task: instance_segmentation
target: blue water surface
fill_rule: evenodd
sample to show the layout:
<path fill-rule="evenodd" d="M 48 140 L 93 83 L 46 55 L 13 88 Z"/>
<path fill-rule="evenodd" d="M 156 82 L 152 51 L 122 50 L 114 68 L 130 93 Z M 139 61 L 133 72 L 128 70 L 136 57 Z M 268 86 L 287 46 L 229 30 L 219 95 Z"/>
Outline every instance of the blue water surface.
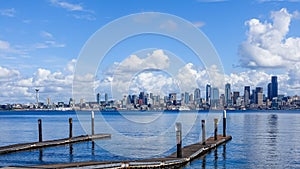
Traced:
<path fill-rule="evenodd" d="M 90 142 L 85 142 L 68 145 L 0 155 L 0 167 L 13 166 L 28 166 L 44 164 L 63 163 L 85 161 L 90 161 L 127 160 L 154 157 L 163 157 L 171 153 L 176 151 L 175 131 L 173 127 L 174 123 L 178 121 L 182 122 L 184 133 L 183 145 L 187 145 L 197 142 L 201 139 L 201 119 L 207 119 L 207 129 L 212 130 L 213 123 L 212 117 L 216 116 L 220 118 L 221 112 L 207 113 L 209 112 L 180 112 L 185 113 L 180 119 L 177 112 L 123 112 L 119 113 L 113 112 L 95 112 L 95 133 L 109 133 L 114 132 L 120 134 L 112 134 L 112 138 L 107 140 L 99 140 L 94 143 Z M 227 133 L 232 135 L 233 139 L 225 145 L 218 148 L 212 151 L 204 157 L 196 160 L 189 164 L 184 168 L 294 168 L 300 168 L 300 111 L 234 111 L 227 113 Z M 68 119 L 73 117 L 73 135 L 82 135 L 90 133 L 90 112 L 79 112 L 79 115 L 72 111 L 63 112 L 59 111 L 4 111 L 0 113 L 0 146 L 37 141 L 38 137 L 37 132 L 37 120 L 42 118 L 43 130 L 43 139 L 48 140 L 68 137 L 69 132 Z M 219 133 L 223 132 L 221 122 L 219 125 Z M 207 135 L 211 136 L 213 131 L 207 131 Z"/>

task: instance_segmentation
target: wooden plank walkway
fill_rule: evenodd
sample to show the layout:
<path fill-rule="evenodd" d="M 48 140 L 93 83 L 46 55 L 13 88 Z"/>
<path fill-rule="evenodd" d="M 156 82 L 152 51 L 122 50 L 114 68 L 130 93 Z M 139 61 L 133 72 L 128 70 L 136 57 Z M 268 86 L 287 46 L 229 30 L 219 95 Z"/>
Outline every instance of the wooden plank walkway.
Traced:
<path fill-rule="evenodd" d="M 109 134 L 97 134 L 93 135 L 83 135 L 70 138 L 68 138 L 53 140 L 38 142 L 27 143 L 17 144 L 6 146 L 0 147 L 0 155 L 14 152 L 29 150 L 31 150 L 39 148 L 49 147 L 53 146 L 57 146 L 74 143 L 87 141 L 91 141 L 95 139 L 106 139 L 111 138 L 111 135 Z"/>
<path fill-rule="evenodd" d="M 141 160 L 131 161 L 118 161 L 96 162 L 79 162 L 63 164 L 52 164 L 48 165 L 30 166 L 30 168 L 70 168 L 68 169 L 75 168 L 104 168 L 125 169 L 154 168 L 177 168 L 185 165 L 195 159 L 202 156 L 221 145 L 227 142 L 233 138 L 230 136 L 224 137 L 218 134 L 216 142 L 212 136 L 206 140 L 206 145 L 201 144 L 203 143 L 198 143 L 186 146 L 182 148 L 182 158 L 176 158 L 176 152 L 164 158 L 158 158 Z"/>

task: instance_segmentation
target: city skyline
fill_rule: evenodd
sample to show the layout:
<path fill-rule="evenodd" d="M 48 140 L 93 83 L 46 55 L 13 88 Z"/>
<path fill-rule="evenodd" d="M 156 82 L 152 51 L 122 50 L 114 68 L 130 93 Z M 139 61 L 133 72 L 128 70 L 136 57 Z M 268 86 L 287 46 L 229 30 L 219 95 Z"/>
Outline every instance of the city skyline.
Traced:
<path fill-rule="evenodd" d="M 298 5 L 300 1 L 265 1 L 261 0 L 237 2 L 229 1 L 190 0 L 183 3 L 176 1 L 158 1 L 148 2 L 144 1 L 135 3 L 128 1 L 103 1 L 99 2 L 58 0 L 32 1 L 30 6 L 25 2 L 12 0 L 0 3 L 0 22 L 5 24 L 0 25 L 0 56 L 1 60 L 0 69 L 0 103 L 25 103 L 34 102 L 36 98 L 35 88 L 39 88 L 39 99 L 45 103 L 49 96 L 53 102 L 69 99 L 72 95 L 73 74 L 76 67 L 77 57 L 85 43 L 92 34 L 107 24 L 121 17 L 135 13 L 146 12 L 157 12 L 168 13 L 182 18 L 192 23 L 207 36 L 216 49 L 223 65 L 225 82 L 231 84 L 230 89 L 242 93 L 245 86 L 257 87 L 261 85 L 266 93 L 270 77 L 276 75 L 278 78 L 279 94 L 290 95 L 299 95 L 300 74 L 299 45 L 300 34 L 299 30 L 300 24 Z M 114 76 L 114 72 L 129 72 L 135 69 L 143 70 L 143 65 L 157 64 L 157 58 L 163 59 L 158 68 L 165 68 L 172 59 L 172 53 L 184 61 L 181 65 L 177 67 L 179 71 L 172 77 L 151 72 L 141 73 L 133 79 L 137 86 L 131 86 L 133 91 L 138 91 L 140 85 L 146 89 L 168 87 L 168 83 L 177 78 L 182 79 L 195 79 L 181 85 L 183 91 L 191 92 L 194 88 L 199 87 L 203 96 L 206 84 L 210 83 L 214 86 L 219 88 L 219 93 L 225 93 L 224 84 L 214 84 L 219 75 L 216 67 L 205 67 L 201 61 L 197 60 L 193 53 L 185 48 L 178 42 L 164 37 L 144 35 L 139 37 L 129 38 L 123 44 L 119 44 L 109 52 L 103 62 L 105 66 L 100 68 L 97 75 L 88 78 L 94 79 L 94 84 L 97 92 L 108 93 Z M 216 74 L 208 79 L 206 70 L 211 70 Z M 166 23 L 163 28 L 177 28 L 171 23 Z M 151 48 L 156 50 L 144 52 L 136 52 L 146 48 Z M 159 80 L 167 83 L 160 85 Z M 147 83 L 147 79 L 152 79 L 151 83 Z M 162 88 L 162 91 L 170 92 Z M 90 100 L 95 97 L 91 96 Z"/>

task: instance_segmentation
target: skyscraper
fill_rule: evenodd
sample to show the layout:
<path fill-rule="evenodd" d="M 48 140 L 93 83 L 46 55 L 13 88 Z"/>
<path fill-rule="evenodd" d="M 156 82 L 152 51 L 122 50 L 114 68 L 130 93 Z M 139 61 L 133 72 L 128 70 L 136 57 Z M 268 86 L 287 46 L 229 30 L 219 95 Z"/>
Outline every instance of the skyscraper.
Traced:
<path fill-rule="evenodd" d="M 219 89 L 215 87 L 213 89 L 212 87 L 212 92 L 211 105 L 215 107 L 219 106 Z"/>
<path fill-rule="evenodd" d="M 228 82 L 225 86 L 225 105 L 227 106 L 232 104 L 231 95 L 231 86 Z"/>
<path fill-rule="evenodd" d="M 250 104 L 250 86 L 245 86 L 244 89 L 244 100 L 245 106 L 251 105 Z"/>
<path fill-rule="evenodd" d="M 212 85 L 208 84 L 206 86 L 206 103 L 210 105 L 211 103 L 211 86 Z"/>
<path fill-rule="evenodd" d="M 185 104 L 189 104 L 189 99 L 190 101 L 189 97 L 189 93 L 187 92 L 185 92 L 184 98 L 184 102 Z"/>
<path fill-rule="evenodd" d="M 108 95 L 109 94 L 105 93 L 105 104 L 108 104 Z"/>
<path fill-rule="evenodd" d="M 201 99 L 201 92 L 199 88 L 196 88 L 194 92 L 194 100 L 196 104 L 199 104 Z"/>
<path fill-rule="evenodd" d="M 98 105 L 99 103 L 100 105 L 100 93 L 97 93 L 96 100 Z"/>
<path fill-rule="evenodd" d="M 277 76 L 272 76 L 271 79 L 271 94 L 272 98 L 271 99 L 275 98 L 273 97 L 278 97 L 278 87 Z"/>
<path fill-rule="evenodd" d="M 240 93 L 238 91 L 234 91 L 233 94 L 233 104 L 236 105 L 237 104 L 237 100 L 239 96 L 240 98 Z"/>
<path fill-rule="evenodd" d="M 267 90 L 267 96 L 269 100 L 272 100 L 272 83 L 268 83 Z"/>
<path fill-rule="evenodd" d="M 255 94 L 255 103 L 259 106 L 263 104 L 263 88 L 261 87 L 256 87 Z"/>

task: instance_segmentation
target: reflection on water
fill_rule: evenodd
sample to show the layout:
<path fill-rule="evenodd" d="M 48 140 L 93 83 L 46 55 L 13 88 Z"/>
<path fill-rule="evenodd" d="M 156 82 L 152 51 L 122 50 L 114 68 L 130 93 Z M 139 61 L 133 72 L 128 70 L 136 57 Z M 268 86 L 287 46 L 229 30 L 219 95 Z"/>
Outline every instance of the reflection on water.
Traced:
<path fill-rule="evenodd" d="M 42 162 L 43 160 L 43 149 L 41 147 L 39 150 L 39 161 Z"/>
<path fill-rule="evenodd" d="M 218 167 L 218 151 L 217 147 L 214 151 L 214 168 L 217 169 Z"/>
<path fill-rule="evenodd" d="M 202 169 L 205 169 L 206 167 L 206 156 L 204 156 L 202 160 Z"/>
<path fill-rule="evenodd" d="M 70 158 L 69 162 L 72 162 L 73 160 L 73 144 L 69 144 L 69 150 Z"/>

